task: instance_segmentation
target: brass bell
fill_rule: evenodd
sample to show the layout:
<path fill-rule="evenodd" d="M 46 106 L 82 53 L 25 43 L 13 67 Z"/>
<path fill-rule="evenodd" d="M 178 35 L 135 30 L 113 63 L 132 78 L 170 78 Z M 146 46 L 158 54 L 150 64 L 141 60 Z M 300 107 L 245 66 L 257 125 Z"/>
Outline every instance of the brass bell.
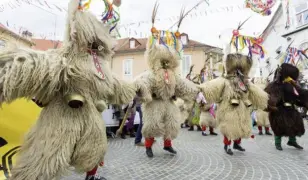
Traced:
<path fill-rule="evenodd" d="M 100 112 L 103 112 L 107 107 L 107 103 L 106 105 L 105 101 L 101 100 L 99 101 L 97 101 L 95 105 L 97 110 Z"/>
<path fill-rule="evenodd" d="M 235 99 L 231 99 L 231 104 L 234 106 L 238 106 L 239 104 L 239 100 Z"/>
<path fill-rule="evenodd" d="M 68 105 L 69 106 L 72 108 L 78 108 L 82 107 L 85 101 L 84 97 L 78 94 L 76 94 L 72 93 L 74 94 L 69 94 L 64 97 L 66 102 Z"/>
<path fill-rule="evenodd" d="M 252 104 L 250 100 L 246 100 L 245 99 L 244 104 L 248 107 L 252 106 Z"/>

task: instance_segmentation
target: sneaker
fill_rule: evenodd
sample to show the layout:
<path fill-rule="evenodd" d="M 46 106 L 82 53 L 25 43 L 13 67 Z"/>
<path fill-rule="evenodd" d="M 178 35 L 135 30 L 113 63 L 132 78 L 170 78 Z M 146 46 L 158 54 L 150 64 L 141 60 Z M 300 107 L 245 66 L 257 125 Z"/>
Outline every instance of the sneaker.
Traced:
<path fill-rule="evenodd" d="M 144 143 L 142 142 L 138 142 L 140 143 L 135 143 L 136 146 L 144 146 Z"/>
<path fill-rule="evenodd" d="M 239 151 L 243 151 L 242 152 L 246 150 L 240 146 L 242 145 L 234 143 L 233 145 L 233 149 L 235 149 Z"/>
<path fill-rule="evenodd" d="M 166 147 L 162 148 L 166 151 L 167 151 L 173 154 L 177 154 L 177 152 L 172 148 L 174 147 Z"/>
<path fill-rule="evenodd" d="M 229 155 L 233 155 L 233 153 L 229 145 L 225 145 L 224 148 L 225 152 Z"/>
<path fill-rule="evenodd" d="M 202 132 L 202 136 L 207 136 L 206 132 Z"/>
<path fill-rule="evenodd" d="M 298 142 L 290 142 L 290 140 L 287 144 L 287 145 L 295 147 L 297 149 L 303 150 L 302 149 L 304 148 L 302 147 L 301 146 L 296 143 Z"/>

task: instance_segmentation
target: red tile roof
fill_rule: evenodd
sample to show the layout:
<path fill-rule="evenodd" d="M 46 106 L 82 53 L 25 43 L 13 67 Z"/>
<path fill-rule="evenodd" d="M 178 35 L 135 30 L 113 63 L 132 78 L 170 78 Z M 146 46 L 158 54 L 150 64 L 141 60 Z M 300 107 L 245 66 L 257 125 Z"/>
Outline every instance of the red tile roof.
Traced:
<path fill-rule="evenodd" d="M 147 42 L 147 38 L 123 38 L 125 39 L 121 39 L 117 40 L 117 44 L 114 49 L 115 52 L 118 53 L 134 52 L 139 51 L 145 51 L 146 49 Z M 200 47 L 211 48 L 215 48 L 212 46 L 201 43 L 200 42 L 188 39 L 188 44 L 186 45 L 184 45 L 184 49 L 187 48 Z M 136 43 L 135 48 L 130 48 L 130 43 L 128 42 L 132 39 L 136 40 Z M 186 35 L 188 34 L 183 33 L 182 35 Z"/>
<path fill-rule="evenodd" d="M 32 41 L 36 44 L 33 48 L 33 49 L 38 50 L 47 51 L 45 50 L 52 49 L 56 49 L 61 47 L 62 46 L 62 42 L 61 41 L 57 41 L 44 39 L 32 39 Z"/>

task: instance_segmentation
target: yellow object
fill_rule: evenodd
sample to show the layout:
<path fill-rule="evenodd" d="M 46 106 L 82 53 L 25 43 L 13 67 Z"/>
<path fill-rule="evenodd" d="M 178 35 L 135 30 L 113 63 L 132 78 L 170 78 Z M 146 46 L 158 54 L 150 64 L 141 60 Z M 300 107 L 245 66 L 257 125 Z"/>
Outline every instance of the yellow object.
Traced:
<path fill-rule="evenodd" d="M 3 106 L 0 110 L 0 155 L 1 159 L 0 164 L 0 180 L 4 180 L 8 178 L 11 174 L 10 170 L 11 170 L 16 160 L 16 154 L 19 150 L 23 140 L 24 136 L 29 130 L 31 126 L 35 123 L 41 110 L 35 103 L 30 100 L 29 101 L 24 99 L 18 99 L 12 103 L 8 105 L 9 104 L 3 104 Z"/>
<path fill-rule="evenodd" d="M 288 77 L 283 80 L 284 84 L 285 82 L 289 83 L 293 81 L 295 81 L 290 77 Z"/>

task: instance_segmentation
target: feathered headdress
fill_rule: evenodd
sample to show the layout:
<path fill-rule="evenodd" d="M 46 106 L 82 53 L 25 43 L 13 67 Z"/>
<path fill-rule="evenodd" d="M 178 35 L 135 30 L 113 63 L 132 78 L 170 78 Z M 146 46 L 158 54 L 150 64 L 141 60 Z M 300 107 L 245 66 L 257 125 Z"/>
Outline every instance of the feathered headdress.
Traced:
<path fill-rule="evenodd" d="M 115 10 L 114 6 L 119 7 L 121 4 L 121 0 L 114 0 L 113 3 L 109 2 L 109 0 L 103 0 L 105 5 L 105 10 L 102 14 L 102 18 L 101 21 L 105 24 L 106 24 L 111 27 L 110 28 L 109 33 L 111 33 L 116 27 L 120 19 L 120 13 Z M 90 6 L 92 0 L 79 0 L 78 10 L 83 11 L 88 10 Z"/>
<path fill-rule="evenodd" d="M 172 48 L 176 50 L 181 57 L 183 50 L 182 44 L 180 38 L 181 34 L 179 31 L 180 26 L 185 16 L 184 9 L 181 10 L 180 19 L 179 19 L 176 32 L 172 32 L 167 30 L 157 30 L 154 25 L 155 23 L 155 19 L 157 14 L 158 8 L 159 7 L 158 2 L 156 2 L 153 10 L 152 17 L 152 22 L 151 35 L 149 39 L 149 46 L 153 46 L 155 44 L 159 44 L 164 45 L 167 49 Z"/>
<path fill-rule="evenodd" d="M 264 40 L 260 37 L 257 38 L 249 36 L 241 35 L 239 31 L 240 31 L 242 27 L 250 18 L 249 16 L 244 22 L 239 24 L 238 28 L 232 32 L 232 38 L 230 43 L 237 53 L 241 52 L 246 48 L 248 51 L 248 56 L 251 57 L 252 57 L 253 54 L 257 54 L 261 56 L 261 58 L 264 58 L 265 52 L 265 51 L 262 45 L 263 41 Z"/>

